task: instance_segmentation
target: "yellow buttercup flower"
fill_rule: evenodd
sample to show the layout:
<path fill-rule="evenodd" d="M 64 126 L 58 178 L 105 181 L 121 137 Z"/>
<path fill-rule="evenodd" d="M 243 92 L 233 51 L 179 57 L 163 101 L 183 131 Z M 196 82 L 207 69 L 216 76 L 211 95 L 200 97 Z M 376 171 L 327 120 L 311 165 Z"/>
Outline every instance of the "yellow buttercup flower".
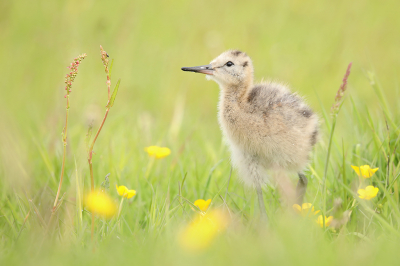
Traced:
<path fill-rule="evenodd" d="M 206 201 L 202 199 L 199 199 L 195 201 L 194 204 L 196 206 L 202 211 L 205 212 L 208 208 L 211 202 L 211 199 L 209 199 Z"/>
<path fill-rule="evenodd" d="M 203 216 L 199 216 L 194 220 L 185 228 L 180 233 L 178 236 L 179 243 L 181 246 L 183 248 L 190 251 L 198 251 L 203 250 L 210 246 L 215 237 L 225 229 L 229 221 L 227 216 L 223 212 L 219 210 L 215 210 Z"/>
<path fill-rule="evenodd" d="M 103 192 L 92 192 L 88 194 L 87 194 L 85 198 L 85 205 L 89 211 L 104 217 L 108 219 L 112 217 L 116 213 L 117 209 L 116 205 L 113 201 L 108 195 Z"/>
<path fill-rule="evenodd" d="M 123 196 L 128 189 L 126 186 L 120 186 L 116 185 L 116 187 L 117 191 L 120 196 Z"/>
<path fill-rule="evenodd" d="M 377 196 L 377 194 L 379 190 L 379 188 L 372 186 L 368 186 L 364 189 L 360 189 L 357 191 L 359 195 L 359 198 L 369 200 Z"/>
<path fill-rule="evenodd" d="M 170 156 L 171 151 L 169 148 L 165 147 L 153 146 L 148 146 L 150 147 L 146 147 L 145 150 L 149 155 L 149 156 L 154 157 L 158 159 L 160 159 L 168 156 L 169 154 Z"/>
<path fill-rule="evenodd" d="M 136 191 L 134 190 L 130 190 L 125 186 L 117 186 L 116 184 L 116 188 L 119 195 L 124 197 L 125 198 L 129 199 L 136 195 Z"/>
<path fill-rule="evenodd" d="M 360 175 L 364 178 L 369 178 L 380 168 L 376 168 L 372 169 L 369 165 L 365 165 L 361 166 L 360 167 L 351 165 L 351 166 L 357 174 L 359 177 Z"/>
<path fill-rule="evenodd" d="M 325 227 L 328 227 L 331 223 L 333 219 L 333 216 L 326 217 L 325 215 Z M 320 226 L 321 228 L 324 227 L 323 224 L 323 216 L 321 215 L 319 215 L 316 221 Z"/>
<path fill-rule="evenodd" d="M 320 212 L 319 210 L 317 211 L 314 210 L 314 205 L 313 207 L 311 203 L 303 203 L 302 206 L 295 204 L 292 206 L 293 208 L 296 212 L 304 217 L 308 215 L 315 215 Z"/>

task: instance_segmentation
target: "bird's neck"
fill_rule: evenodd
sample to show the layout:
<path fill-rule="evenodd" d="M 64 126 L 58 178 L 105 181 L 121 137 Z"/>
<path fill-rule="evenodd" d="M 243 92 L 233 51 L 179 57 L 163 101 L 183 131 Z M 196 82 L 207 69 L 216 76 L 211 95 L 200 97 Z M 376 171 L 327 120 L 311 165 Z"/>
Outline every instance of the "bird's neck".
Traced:
<path fill-rule="evenodd" d="M 236 103 L 239 105 L 245 104 L 247 101 L 245 100 L 252 86 L 252 82 L 248 82 L 248 83 L 230 86 L 228 86 L 221 88 L 222 98 L 226 101 L 232 103 Z"/>

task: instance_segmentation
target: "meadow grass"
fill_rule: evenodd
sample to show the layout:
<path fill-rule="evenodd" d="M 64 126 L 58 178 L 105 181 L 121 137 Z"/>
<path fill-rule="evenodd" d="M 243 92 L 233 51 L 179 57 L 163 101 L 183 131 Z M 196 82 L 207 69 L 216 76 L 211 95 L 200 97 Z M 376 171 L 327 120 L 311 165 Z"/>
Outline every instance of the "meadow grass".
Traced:
<path fill-rule="evenodd" d="M 1 150 L 0 165 L 0 265 L 87 265 L 110 264 L 205 265 L 259 265 L 398 265 L 400 243 L 399 238 L 400 114 L 396 102 L 399 96 L 396 77 L 400 61 L 398 50 L 400 20 L 396 14 L 399 3 L 387 1 L 386 5 L 365 1 L 326 3 L 315 1 L 304 3 L 294 1 L 262 2 L 250 5 L 238 1 L 209 3 L 182 1 L 172 3 L 139 1 L 65 3 L 40 1 L 36 3 L 1 2 L 0 52 L 5 63 L 0 66 L 3 77 L 0 102 Z M 273 185 L 263 188 L 269 222 L 260 222 L 255 191 L 242 187 L 235 170 L 231 171 L 228 149 L 223 142 L 216 118 L 217 87 L 197 75 L 180 74 L 179 66 L 204 64 L 227 48 L 241 48 L 254 58 L 257 80 L 267 76 L 290 82 L 310 103 L 321 117 L 321 136 L 311 156 L 306 175 L 309 181 L 305 202 L 312 203 L 320 213 L 309 219 L 296 214 Z M 94 187 L 105 189 L 118 207 L 122 201 L 114 185 L 124 185 L 138 193 L 122 202 L 121 213 L 110 219 L 95 217 L 94 235 L 91 241 L 91 214 L 83 202 L 91 186 L 86 139 L 88 128 L 92 122 L 94 133 L 103 121 L 107 96 L 106 78 L 98 50 L 101 43 L 114 60 L 111 89 L 121 77 L 118 95 L 94 147 L 93 164 Z M 180 237 L 201 212 L 193 204 L 196 199 L 212 199 L 209 211 L 224 210 L 230 221 L 205 248 L 194 252 L 181 245 Z M 64 178 L 53 226 L 48 229 L 62 169 L 63 141 L 61 134 L 65 121 L 63 77 L 72 58 L 85 52 L 89 55 L 81 65 L 71 92 Z M 337 116 L 332 116 L 331 109 L 347 65 L 352 60 L 353 66 L 343 104 Z M 160 160 L 150 156 L 143 150 L 152 144 L 170 148 L 172 154 Z M 351 166 L 369 165 L 380 169 L 369 179 L 359 178 Z M 378 195 L 370 200 L 361 200 L 356 191 L 368 185 L 379 187 Z M 323 211 L 326 216 L 333 216 L 337 226 L 322 228 L 314 221 Z"/>

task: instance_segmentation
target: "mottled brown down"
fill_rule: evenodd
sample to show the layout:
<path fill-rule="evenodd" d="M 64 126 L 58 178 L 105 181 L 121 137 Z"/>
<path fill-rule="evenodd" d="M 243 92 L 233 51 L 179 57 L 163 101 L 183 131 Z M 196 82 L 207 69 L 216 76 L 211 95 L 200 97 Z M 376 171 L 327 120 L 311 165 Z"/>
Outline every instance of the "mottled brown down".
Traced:
<path fill-rule="evenodd" d="M 221 54 L 211 62 L 212 74 L 208 74 L 207 78 L 215 81 L 220 85 L 219 118 L 220 126 L 231 151 L 231 156 L 234 167 L 238 169 L 241 180 L 249 186 L 259 188 L 268 181 L 267 170 L 284 171 L 294 171 L 298 173 L 300 178 L 297 190 L 300 203 L 301 202 L 307 185 L 307 180 L 302 173 L 308 162 L 309 155 L 317 140 L 318 134 L 318 117 L 299 95 L 290 91 L 287 85 L 270 81 L 254 85 L 253 76 L 253 67 L 251 59 L 246 53 L 236 50 L 230 50 Z"/>

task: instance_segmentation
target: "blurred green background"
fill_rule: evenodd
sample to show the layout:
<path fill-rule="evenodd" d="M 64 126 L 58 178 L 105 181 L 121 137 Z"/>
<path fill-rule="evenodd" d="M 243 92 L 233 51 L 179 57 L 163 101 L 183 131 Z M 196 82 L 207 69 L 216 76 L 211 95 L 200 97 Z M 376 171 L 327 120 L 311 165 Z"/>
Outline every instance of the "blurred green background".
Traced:
<path fill-rule="evenodd" d="M 372 70 L 376 73 L 392 106 L 397 105 L 400 58 L 400 33 L 399 1 L 259 1 L 255 2 L 235 1 L 4 1 L 0 1 L 0 47 L 2 79 L 0 89 L 0 125 L 2 129 L 3 156 L 10 158 L 9 149 L 13 150 L 18 158 L 25 157 L 34 147 L 32 140 L 44 144 L 43 149 L 49 150 L 51 140 L 58 146 L 64 118 L 64 77 L 73 58 L 82 53 L 88 54 L 80 68 L 71 96 L 70 138 L 84 135 L 88 122 L 94 119 L 95 129 L 103 113 L 106 98 L 105 75 L 99 56 L 100 43 L 115 61 L 112 80 L 122 79 L 115 107 L 111 112 L 110 120 L 116 121 L 119 133 L 128 137 L 131 131 L 141 131 L 139 148 L 164 140 L 175 114 L 175 133 L 183 139 L 193 132 L 203 138 L 220 143 L 220 134 L 216 117 L 219 90 L 216 84 L 205 80 L 204 76 L 181 72 L 180 67 L 206 64 L 226 49 L 240 49 L 247 52 L 253 59 L 256 80 L 271 79 L 286 82 L 296 91 L 305 96 L 312 107 L 320 114 L 322 108 L 330 108 L 348 63 L 353 62 L 349 91 L 351 95 L 371 108 L 377 107 L 376 98 L 366 77 L 366 71 Z M 106 126 L 104 131 L 115 135 L 115 129 Z M 182 128 L 187 134 L 180 134 Z M 319 95 L 322 106 L 317 101 Z M 147 127 L 149 132 L 142 132 Z"/>
<path fill-rule="evenodd" d="M 48 212 L 57 187 L 62 153 L 61 133 L 65 119 L 64 77 L 73 58 L 85 52 L 88 56 L 79 67 L 79 73 L 72 87 L 69 126 L 67 168 L 63 189 L 73 201 L 75 158 L 78 171 L 87 186 L 89 182 L 84 141 L 88 126 L 92 121 L 96 130 L 102 118 L 107 99 L 106 77 L 100 58 L 99 44 L 103 46 L 114 61 L 112 83 L 122 78 L 117 98 L 95 148 L 94 168 L 97 188 L 107 173 L 111 173 L 110 179 L 112 190 L 116 183 L 126 185 L 139 191 L 125 218 L 139 229 L 154 196 L 143 178 L 151 167 L 143 147 L 156 144 L 170 147 L 173 155 L 152 168 L 149 183 L 160 188 L 160 205 L 171 181 L 171 195 L 177 195 L 177 184 L 187 172 L 186 193 L 194 200 L 203 196 L 215 196 L 204 191 L 205 183 L 213 166 L 218 166 L 213 177 L 221 182 L 212 183 L 210 189 L 214 194 L 225 184 L 230 167 L 227 151 L 223 144 L 217 120 L 218 86 L 201 75 L 182 72 L 180 67 L 206 64 L 227 49 L 239 49 L 246 52 L 253 60 L 256 80 L 271 79 L 284 82 L 305 97 L 314 110 L 322 116 L 324 110 L 329 111 L 349 61 L 354 63 L 349 80 L 348 93 L 360 106 L 360 114 L 364 117 L 366 108 L 383 122 L 381 109 L 367 77 L 367 71 L 373 71 L 378 78 L 392 110 L 398 109 L 400 62 L 400 26 L 400 1 L 323 1 L 319 0 L 307 1 L 187 1 L 105 1 L 101 0 L 43 1 L 0 0 L 0 74 L 0 143 L 1 147 L 0 168 L 1 202 L 6 206 L 5 198 L 14 190 L 35 202 L 43 213 Z M 361 139 L 366 126 L 354 129 L 352 119 L 339 119 L 337 137 L 346 141 L 346 149 L 359 142 L 369 143 L 370 138 Z M 252 194 L 245 191 L 235 178 L 230 189 L 241 196 Z M 323 156 L 314 156 L 312 163 L 319 174 L 324 167 Z M 321 141 L 317 149 L 321 153 L 326 150 L 327 132 L 323 125 Z M 239 208 L 254 214 L 246 200 L 238 197 Z M 340 117 L 349 118 L 350 101 L 346 101 Z M 310 200 L 317 191 L 317 185 L 311 188 Z M 376 154 L 368 154 L 370 162 L 376 160 Z"/>
<path fill-rule="evenodd" d="M 374 98 L 364 74 L 365 70 L 375 70 L 388 94 L 398 87 L 400 34 L 399 1 L 256 1 L 252 2 L 238 1 L 4 1 L 0 1 L 0 51 L 2 60 L 1 105 L 3 115 L 21 125 L 45 122 L 50 114 L 58 111 L 63 103 L 63 77 L 72 58 L 83 52 L 88 54 L 73 90 L 71 111 L 82 114 L 90 104 L 104 104 L 104 77 L 98 49 L 100 43 L 115 61 L 113 77 L 122 79 L 117 112 L 129 120 L 137 120 L 137 112 L 146 110 L 161 121 L 168 121 L 172 114 L 178 97 L 184 97 L 186 118 L 211 120 L 215 118 L 218 89 L 216 84 L 207 83 L 204 77 L 181 72 L 179 67 L 206 64 L 226 49 L 240 49 L 247 52 L 254 60 L 256 80 L 271 78 L 287 82 L 297 91 L 308 98 L 312 106 L 319 110 L 314 91 L 319 94 L 324 104 L 329 107 L 348 63 L 353 62 L 354 66 L 351 78 L 351 89 L 355 96 L 373 104 Z M 396 100 L 393 94 L 392 103 Z"/>

